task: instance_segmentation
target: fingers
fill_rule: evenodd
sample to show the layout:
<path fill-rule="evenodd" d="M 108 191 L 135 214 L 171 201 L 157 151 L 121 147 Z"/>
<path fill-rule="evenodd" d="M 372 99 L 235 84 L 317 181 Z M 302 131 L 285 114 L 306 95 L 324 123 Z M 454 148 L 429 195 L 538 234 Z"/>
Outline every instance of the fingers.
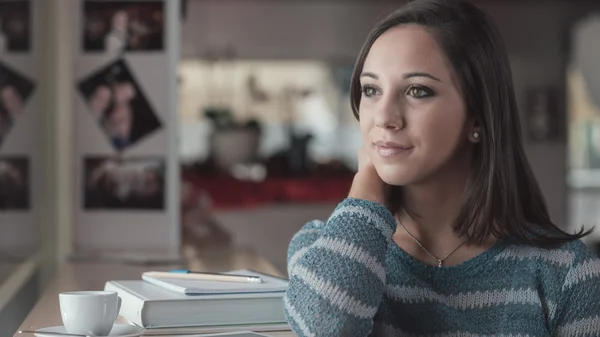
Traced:
<path fill-rule="evenodd" d="M 387 206 L 386 202 L 389 190 L 389 185 L 385 184 L 379 175 L 370 157 L 366 147 L 362 146 L 358 151 L 358 171 L 353 181 L 349 195 L 349 197 L 374 201 Z"/>
<path fill-rule="evenodd" d="M 363 145 L 358 151 L 358 167 L 359 171 L 364 170 L 367 166 L 372 165 L 371 160 L 365 147 Z"/>

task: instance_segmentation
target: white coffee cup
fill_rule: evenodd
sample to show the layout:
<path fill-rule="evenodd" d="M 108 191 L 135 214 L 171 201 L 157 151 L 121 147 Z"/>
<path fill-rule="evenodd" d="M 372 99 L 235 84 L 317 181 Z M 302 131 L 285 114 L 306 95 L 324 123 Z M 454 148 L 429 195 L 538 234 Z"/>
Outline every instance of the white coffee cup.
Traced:
<path fill-rule="evenodd" d="M 100 336 L 108 336 L 120 311 L 121 303 L 121 299 L 116 292 L 98 291 L 79 291 L 75 292 L 64 292 L 59 294 L 60 310 L 63 323 L 67 333 Z"/>

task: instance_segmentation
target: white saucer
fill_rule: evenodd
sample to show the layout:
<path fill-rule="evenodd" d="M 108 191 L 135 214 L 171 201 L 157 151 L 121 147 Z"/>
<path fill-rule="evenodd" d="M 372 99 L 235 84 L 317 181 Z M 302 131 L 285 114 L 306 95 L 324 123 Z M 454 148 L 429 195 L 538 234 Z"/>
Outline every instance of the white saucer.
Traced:
<path fill-rule="evenodd" d="M 112 329 L 108 336 L 98 336 L 101 337 L 136 337 L 141 336 L 144 331 L 144 329 L 136 326 L 120 324 L 115 324 Z M 40 337 L 57 337 L 54 335 L 49 335 L 42 332 L 50 332 L 67 333 L 64 326 L 56 326 L 54 327 L 49 327 L 36 330 L 35 336 Z"/>

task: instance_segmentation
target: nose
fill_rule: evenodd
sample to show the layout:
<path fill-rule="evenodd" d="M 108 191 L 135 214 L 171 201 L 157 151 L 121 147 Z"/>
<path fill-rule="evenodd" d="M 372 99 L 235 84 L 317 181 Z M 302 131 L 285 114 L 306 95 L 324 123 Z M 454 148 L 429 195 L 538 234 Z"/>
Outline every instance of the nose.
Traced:
<path fill-rule="evenodd" d="M 389 97 L 381 100 L 374 121 L 376 126 L 383 129 L 386 129 L 395 131 L 403 129 L 405 126 L 405 121 L 404 116 L 403 109 L 399 101 L 393 97 Z"/>

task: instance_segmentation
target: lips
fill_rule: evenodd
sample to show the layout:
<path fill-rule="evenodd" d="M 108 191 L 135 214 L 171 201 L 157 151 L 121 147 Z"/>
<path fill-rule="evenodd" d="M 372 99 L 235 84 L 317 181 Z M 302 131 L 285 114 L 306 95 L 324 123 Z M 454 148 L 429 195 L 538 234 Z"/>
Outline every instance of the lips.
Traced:
<path fill-rule="evenodd" d="M 391 141 L 385 141 L 381 140 L 374 143 L 374 145 L 378 147 L 388 148 L 392 148 L 409 149 L 413 148 L 413 146 L 403 145 L 402 144 Z"/>
<path fill-rule="evenodd" d="M 374 143 L 378 154 L 383 157 L 392 157 L 406 154 L 410 153 L 414 146 L 407 145 L 398 143 L 391 141 L 385 141 L 381 140 Z"/>

